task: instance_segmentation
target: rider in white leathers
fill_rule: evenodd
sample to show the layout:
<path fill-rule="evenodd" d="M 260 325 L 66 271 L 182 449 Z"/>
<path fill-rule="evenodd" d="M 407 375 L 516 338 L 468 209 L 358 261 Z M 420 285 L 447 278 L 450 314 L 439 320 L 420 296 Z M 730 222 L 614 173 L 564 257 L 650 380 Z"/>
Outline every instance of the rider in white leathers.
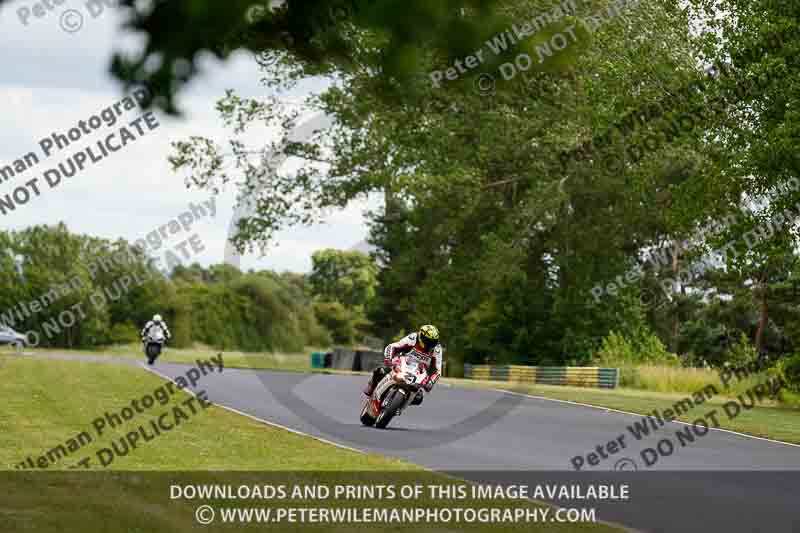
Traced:
<path fill-rule="evenodd" d="M 160 314 L 154 315 L 152 320 L 148 321 L 141 332 L 141 338 L 143 342 L 147 339 L 147 337 L 151 329 L 157 326 L 161 328 L 164 333 L 165 339 L 168 340 L 171 338 L 171 334 L 166 324 L 162 318 Z"/>

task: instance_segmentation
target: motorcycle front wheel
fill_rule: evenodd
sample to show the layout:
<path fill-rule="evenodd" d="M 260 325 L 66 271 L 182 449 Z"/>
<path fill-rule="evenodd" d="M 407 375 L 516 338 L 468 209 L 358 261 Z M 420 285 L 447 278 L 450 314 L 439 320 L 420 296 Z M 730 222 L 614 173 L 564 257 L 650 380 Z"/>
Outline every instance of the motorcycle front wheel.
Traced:
<path fill-rule="evenodd" d="M 381 412 L 375 422 L 375 427 L 381 429 L 385 429 L 397 412 L 405 402 L 406 398 L 404 393 L 400 390 L 396 389 L 391 397 L 388 401 L 386 407 Z"/>
<path fill-rule="evenodd" d="M 155 343 L 151 343 L 146 346 L 146 353 L 148 361 L 148 364 L 152 365 L 157 358 L 160 354 L 161 350 L 159 345 Z"/>

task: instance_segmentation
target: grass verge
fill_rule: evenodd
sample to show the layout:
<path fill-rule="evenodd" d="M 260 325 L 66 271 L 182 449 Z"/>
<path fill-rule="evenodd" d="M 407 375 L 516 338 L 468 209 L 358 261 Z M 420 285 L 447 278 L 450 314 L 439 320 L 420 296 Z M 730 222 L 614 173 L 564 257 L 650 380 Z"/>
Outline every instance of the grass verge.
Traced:
<path fill-rule="evenodd" d="M 310 360 L 310 352 L 319 350 L 309 348 L 308 353 L 250 353 L 235 351 L 222 351 L 227 366 L 231 368 L 258 369 L 270 369 L 302 372 L 311 371 Z M 88 355 L 118 357 L 143 361 L 145 358 L 139 345 L 123 345 L 99 348 L 94 350 L 48 349 L 28 349 L 27 353 L 44 355 L 57 354 Z M 210 348 L 199 347 L 188 349 L 179 349 L 167 347 L 158 360 L 164 362 L 194 364 L 197 359 L 208 359 L 221 352 Z"/>
<path fill-rule="evenodd" d="M 105 468 L 93 460 L 91 469 L 67 470 L 85 457 L 92 457 L 144 423 L 178 407 L 186 411 L 193 397 L 181 391 L 115 428 L 100 433 L 92 423 L 107 412 L 117 412 L 164 386 L 164 381 L 136 367 L 77 361 L 30 359 L 2 355 L 0 359 L 0 400 L 4 407 L 0 414 L 0 468 L 13 471 L 0 474 L 0 489 L 5 494 L 0 516 L 0 531 L 74 532 L 115 533 L 121 531 L 144 533 L 264 529 L 265 523 L 239 521 L 235 524 L 198 526 L 194 514 L 200 503 L 212 503 L 217 510 L 219 506 L 273 508 L 316 506 L 333 510 L 343 506 L 393 509 L 399 506 L 413 506 L 413 502 L 370 498 L 334 499 L 302 496 L 290 502 L 256 499 L 241 502 L 173 499 L 171 490 L 175 484 L 208 483 L 236 487 L 243 484 L 264 489 L 268 485 L 332 486 L 336 483 L 385 485 L 398 478 L 406 482 L 465 485 L 460 482 L 397 460 L 346 450 L 283 430 L 267 426 L 216 407 L 196 408 L 188 418 L 149 442 L 120 454 Z M 334 532 L 367 531 L 406 531 L 408 524 L 330 523 L 284 523 L 266 525 L 275 531 Z M 490 506 L 501 509 L 543 507 L 526 501 L 425 500 L 415 505 L 426 508 Z M 442 524 L 424 525 L 426 532 L 466 531 L 530 531 L 531 524 Z M 566 532 L 608 532 L 617 530 L 605 525 L 589 523 L 539 523 L 536 530 Z M 46 457 L 48 472 L 15 468 L 28 457 Z M 82 431 L 92 438 L 67 454 L 52 452 L 69 441 L 76 442 Z"/>
<path fill-rule="evenodd" d="M 195 415 L 185 403 L 193 397 L 180 391 L 163 404 L 158 401 L 149 409 L 114 428 L 105 427 L 99 435 L 92 423 L 107 412 L 120 413 L 123 408 L 162 387 L 165 381 L 138 368 L 76 361 L 38 360 L 4 356 L 0 369 L 0 405 L 0 468 L 12 469 L 29 456 L 34 460 L 61 444 L 68 452 L 51 454 L 59 460 L 47 462 L 47 470 L 64 470 L 91 456 L 90 466 L 104 467 L 95 459 L 100 448 L 110 448 L 128 433 L 168 412 L 163 425 L 175 427 L 148 442 L 140 441 L 137 447 L 124 456 L 117 455 L 107 468 L 123 470 L 290 470 L 334 471 L 360 469 L 414 469 L 412 465 L 374 455 L 367 455 L 336 448 L 318 441 L 265 425 L 217 407 L 203 409 L 194 401 Z M 89 434 L 92 441 L 71 453 L 66 443 L 83 431 Z M 179 407 L 188 419 L 173 416 L 175 407 Z"/>

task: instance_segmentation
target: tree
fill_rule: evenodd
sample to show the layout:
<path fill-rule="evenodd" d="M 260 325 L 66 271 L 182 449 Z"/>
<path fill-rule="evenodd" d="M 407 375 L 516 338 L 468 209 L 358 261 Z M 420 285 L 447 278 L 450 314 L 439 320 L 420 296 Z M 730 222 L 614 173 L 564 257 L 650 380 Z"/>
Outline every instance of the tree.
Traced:
<path fill-rule="evenodd" d="M 534 69 L 496 86 L 492 95 L 476 92 L 471 80 L 460 79 L 435 90 L 426 81 L 401 79 L 382 67 L 382 36 L 369 31 L 352 34 L 355 68 L 339 71 L 335 84 L 308 104 L 332 117 L 333 127 L 308 142 L 279 142 L 272 145 L 301 160 L 297 173 L 277 175 L 252 158 L 268 150 L 249 146 L 238 136 L 252 124 L 270 123 L 290 130 L 299 117 L 275 101 L 243 99 L 230 92 L 218 105 L 222 116 L 237 135 L 230 142 L 237 169 L 222 173 L 225 150 L 210 139 L 194 138 L 175 144 L 174 167 L 192 169 L 188 183 L 209 190 L 239 179 L 251 190 L 259 190 L 256 214 L 240 226 L 240 246 L 265 246 L 280 228 L 315 222 L 324 214 L 366 194 L 383 193 L 386 205 L 371 217 L 371 239 L 380 267 L 375 300 L 370 316 L 379 334 L 391 335 L 424 321 L 440 324 L 451 350 L 471 358 L 558 364 L 587 362 L 609 332 L 655 331 L 671 350 L 686 349 L 699 356 L 725 354 L 722 344 L 737 336 L 750 308 L 757 314 L 752 333 L 763 346 L 771 345 L 771 309 L 789 317 L 791 305 L 773 305 L 787 298 L 777 292 L 795 276 L 786 262 L 793 245 L 774 241 L 739 265 L 733 262 L 678 284 L 660 308 L 644 309 L 644 296 L 694 265 L 698 251 L 755 227 L 753 221 L 719 236 L 692 237 L 699 227 L 739 209 L 743 196 L 757 197 L 796 173 L 796 122 L 790 112 L 796 78 L 791 53 L 799 41 L 786 31 L 795 24 L 767 2 L 690 2 L 733 15 L 716 23 L 719 33 L 698 34 L 691 29 L 703 13 L 672 4 L 643 4 L 612 20 L 570 52 L 568 60 Z M 720 273 L 737 275 L 741 290 L 728 307 L 709 295 L 726 288 Z M 536 2 L 515 0 L 498 9 L 516 21 L 541 8 Z M 422 72 L 449 60 L 433 45 L 417 58 Z M 638 267 L 645 276 L 616 288 L 608 283 Z M 668 249 L 668 261 L 645 268 L 647 252 Z M 773 53 L 763 46 L 780 29 L 787 50 Z M 768 219 L 792 205 L 785 194 L 771 204 Z M 534 38 L 496 59 L 503 62 L 538 41 Z M 597 284 L 612 288 L 597 301 L 590 295 Z M 303 63 L 290 61 L 299 77 L 308 73 Z M 586 19 L 597 6 L 585 5 L 580 14 Z M 563 27 L 555 24 L 539 37 L 546 38 Z M 703 326 L 716 335 L 699 335 Z"/>
<path fill-rule="evenodd" d="M 377 267 L 372 259 L 367 255 L 357 251 L 344 251 L 333 249 L 326 249 L 315 252 L 312 256 L 312 271 L 309 278 L 312 294 L 321 301 L 338 302 L 351 309 L 358 308 L 365 309 L 375 296 Z"/>
<path fill-rule="evenodd" d="M 383 35 L 381 66 L 394 76 L 407 77 L 416 72 L 415 58 L 425 52 L 424 46 L 433 46 L 449 55 L 478 48 L 486 37 L 487 27 L 509 29 L 513 22 L 497 10 L 498 0 L 440 0 L 434 3 L 427 0 L 284 0 L 276 4 L 268 0 L 229 0 L 222 2 L 211 0 L 162 0 L 144 3 L 133 0 L 119 0 L 118 5 L 124 16 L 121 29 L 139 32 L 145 36 L 143 48 L 132 52 L 114 54 L 111 64 L 112 73 L 125 84 L 145 83 L 157 91 L 155 103 L 168 112 L 178 112 L 174 98 L 198 72 L 197 61 L 204 52 L 213 54 L 217 59 L 226 60 L 239 48 L 257 53 L 261 63 L 266 66 L 280 61 L 295 66 L 301 65 L 305 72 L 320 74 L 355 68 L 354 56 L 358 54 L 361 42 L 353 37 L 365 32 Z M 21 6 L 28 16 L 32 16 L 32 7 Z M 1 7 L 11 0 L 0 0 Z M 177 23 L 184 30 L 174 31 Z"/>
<path fill-rule="evenodd" d="M 375 192 L 384 193 L 385 209 L 374 217 L 372 231 L 381 267 L 375 311 L 370 314 L 381 334 L 393 334 L 421 322 L 437 322 L 448 333 L 449 347 L 476 352 L 500 347 L 508 358 L 544 351 L 562 360 L 586 358 L 611 325 L 607 310 L 586 306 L 592 284 L 629 266 L 625 258 L 658 238 L 667 224 L 653 213 L 678 172 L 659 168 L 675 151 L 657 155 L 652 163 L 630 170 L 629 188 L 621 187 L 618 170 L 593 168 L 589 163 L 571 167 L 566 186 L 559 154 L 596 129 L 612 124 L 618 113 L 640 103 L 627 87 L 641 87 L 638 98 L 645 101 L 662 88 L 651 83 L 654 76 L 678 87 L 695 68 L 686 37 L 688 26 L 680 11 L 661 8 L 635 10 L 613 21 L 593 38 L 597 46 L 551 70 L 539 69 L 498 86 L 494 96 L 476 93 L 471 80 L 462 80 L 434 90 L 428 80 L 395 80 L 382 69 L 369 32 L 355 36 L 362 40 L 359 68 L 343 73 L 338 84 L 311 102 L 335 120 L 329 134 L 305 143 L 288 143 L 287 152 L 306 161 L 296 174 L 280 176 L 266 171 L 248 157 L 254 150 L 236 139 L 231 142 L 240 176 L 220 172 L 223 150 L 209 139 L 193 138 L 175 145 L 174 167 L 192 169 L 189 184 L 210 189 L 241 177 L 249 189 L 265 191 L 257 198 L 258 212 L 240 227 L 241 245 L 265 245 L 277 230 L 289 225 L 312 222 L 327 210 L 343 206 L 356 197 Z M 219 104 L 223 119 L 242 133 L 250 124 L 266 121 L 290 127 L 297 117 L 282 115 L 276 101 L 246 100 L 229 93 Z M 517 1 L 503 6 L 503 14 L 520 21 L 542 8 L 535 2 Z M 636 37 L 643 32 L 657 32 L 671 44 L 655 49 Z M 431 69 L 446 59 L 433 46 L 421 59 L 420 68 Z M 585 258 L 599 251 L 603 259 L 589 262 Z M 611 64 L 604 56 L 609 53 L 623 58 Z M 497 61 L 513 60 L 517 47 Z M 555 24 L 540 40 L 562 27 Z M 583 6 L 586 16 L 594 6 Z"/>
<path fill-rule="evenodd" d="M 797 179 L 800 169 L 796 140 L 800 134 L 800 123 L 791 110 L 797 99 L 796 87 L 800 84 L 800 63 L 796 57 L 800 44 L 800 6 L 792 3 L 734 0 L 695 0 L 690 3 L 701 13 L 728 12 L 730 17 L 706 17 L 705 23 L 711 31 L 704 35 L 705 52 L 709 59 L 719 61 L 726 57 L 748 82 L 748 96 L 730 108 L 730 120 L 714 131 L 719 150 L 715 161 L 717 168 L 715 173 L 728 190 L 734 202 L 763 203 L 762 208 L 756 209 L 726 237 L 740 240 L 733 253 L 726 254 L 727 281 L 736 280 L 737 289 L 752 293 L 751 301 L 758 318 L 753 337 L 757 352 L 763 352 L 771 311 L 776 307 L 784 317 L 791 280 L 796 279 L 797 221 L 791 222 L 800 206 L 800 188 L 785 186 L 787 181 Z M 720 90 L 734 91 L 727 83 Z M 744 243 L 740 236 L 748 237 Z"/>

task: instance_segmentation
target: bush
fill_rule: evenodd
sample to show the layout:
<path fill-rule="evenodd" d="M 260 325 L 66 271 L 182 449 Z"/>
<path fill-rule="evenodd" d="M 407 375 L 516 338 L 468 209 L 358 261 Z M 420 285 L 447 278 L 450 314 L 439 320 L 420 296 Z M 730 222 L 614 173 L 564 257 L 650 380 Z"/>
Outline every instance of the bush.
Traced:
<path fill-rule="evenodd" d="M 625 337 L 612 331 L 603 340 L 600 350 L 594 355 L 595 363 L 601 366 L 613 366 L 634 364 L 638 358 L 632 345 Z"/>
<path fill-rule="evenodd" d="M 800 408 L 800 393 L 793 392 L 789 390 L 783 389 L 778 394 L 778 400 L 780 403 L 793 408 Z"/>
<path fill-rule="evenodd" d="M 315 302 L 313 306 L 314 313 L 318 321 L 330 332 L 333 342 L 340 344 L 352 344 L 356 336 L 358 324 L 358 319 L 356 315 L 339 302 Z"/>
<path fill-rule="evenodd" d="M 191 347 L 193 343 L 192 318 L 192 304 L 185 294 L 181 294 L 176 297 L 174 312 L 174 321 L 170 326 L 172 335 L 171 346 L 175 348 L 187 348 Z"/>
<path fill-rule="evenodd" d="M 776 374 L 785 381 L 789 391 L 796 394 L 800 394 L 800 353 L 793 356 L 782 360 L 776 367 Z"/>
<path fill-rule="evenodd" d="M 129 322 L 124 323 L 119 323 L 114 325 L 109 333 L 110 341 L 114 344 L 125 344 L 138 343 L 140 338 L 139 335 L 139 331 L 134 325 Z"/>
<path fill-rule="evenodd" d="M 301 352 L 309 345 L 324 346 L 328 344 L 329 336 L 327 330 L 320 325 L 307 299 L 297 287 L 285 279 L 270 272 L 261 272 L 244 274 L 233 279 L 209 284 L 182 281 L 178 292 L 179 314 L 182 329 L 192 340 L 220 349 L 235 349 L 247 352 L 278 351 L 294 353 Z"/>
<path fill-rule="evenodd" d="M 315 347 L 324 347 L 329 346 L 332 342 L 331 334 L 318 320 L 312 308 L 304 309 L 298 316 L 299 325 L 300 329 L 306 333 L 307 341 L 307 345 Z"/>
<path fill-rule="evenodd" d="M 620 368 L 619 386 L 626 388 L 643 388 L 641 377 L 639 369 L 633 366 L 624 366 Z"/>
<path fill-rule="evenodd" d="M 758 358 L 758 354 L 746 335 L 742 333 L 737 341 L 733 343 L 725 353 L 725 362 L 736 368 L 745 367 L 756 362 Z"/>
<path fill-rule="evenodd" d="M 644 361 L 653 364 L 672 366 L 680 366 L 680 358 L 675 354 L 668 352 L 666 348 L 659 338 L 655 334 L 649 333 L 638 341 L 638 349 Z"/>
<path fill-rule="evenodd" d="M 668 352 L 662 342 L 651 332 L 640 332 L 636 338 L 630 339 L 612 330 L 603 340 L 600 350 L 594 355 L 594 363 L 600 366 L 615 367 L 633 366 L 646 363 L 672 366 L 676 366 L 680 363 L 677 356 Z"/>
<path fill-rule="evenodd" d="M 782 365 L 784 377 L 789 387 L 792 391 L 800 393 L 800 353 L 787 360 Z"/>

